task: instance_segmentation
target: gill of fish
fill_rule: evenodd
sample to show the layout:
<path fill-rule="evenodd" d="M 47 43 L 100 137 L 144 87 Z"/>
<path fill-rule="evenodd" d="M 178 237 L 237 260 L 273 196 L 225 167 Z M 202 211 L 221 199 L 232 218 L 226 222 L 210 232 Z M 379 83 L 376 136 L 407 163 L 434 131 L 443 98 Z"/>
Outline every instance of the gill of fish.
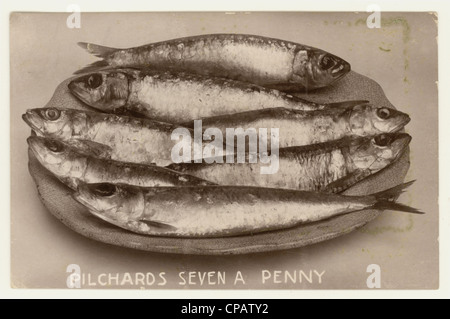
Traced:
<path fill-rule="evenodd" d="M 82 180 L 88 171 L 89 163 L 87 159 L 82 157 L 78 158 L 74 158 L 68 157 L 70 158 L 65 158 L 60 162 L 60 166 L 59 172 L 67 172 L 64 174 L 56 174 L 50 166 L 50 171 L 55 174 L 57 178 L 67 185 L 73 189 L 76 189 L 78 183 L 77 181 L 81 179 Z M 46 166 L 48 159 L 44 157 L 44 161 L 43 165 Z"/>
<path fill-rule="evenodd" d="M 116 160 L 143 163 L 151 163 L 155 161 L 155 153 L 165 164 L 170 163 L 171 154 L 170 156 L 172 142 L 170 138 L 170 133 L 162 132 L 156 129 L 148 128 L 140 119 L 126 118 L 121 118 L 114 115 L 106 115 L 102 118 L 96 117 L 87 128 L 83 136 L 93 141 L 110 146 L 112 149 L 111 159 Z"/>

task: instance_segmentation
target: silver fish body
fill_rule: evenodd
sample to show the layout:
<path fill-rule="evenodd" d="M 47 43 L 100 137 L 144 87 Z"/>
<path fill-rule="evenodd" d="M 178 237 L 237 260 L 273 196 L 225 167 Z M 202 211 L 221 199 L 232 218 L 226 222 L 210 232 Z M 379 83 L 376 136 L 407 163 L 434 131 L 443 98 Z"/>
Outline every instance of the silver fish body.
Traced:
<path fill-rule="evenodd" d="M 279 148 L 308 145 L 338 140 L 347 136 L 372 136 L 385 133 L 390 133 L 399 131 L 410 121 L 410 117 L 404 113 L 393 109 L 382 107 L 377 107 L 366 103 L 354 106 L 339 108 L 330 108 L 314 111 L 305 111 L 282 108 L 273 108 L 255 111 L 251 111 L 202 119 L 203 129 L 212 128 L 218 128 L 228 145 L 235 144 L 234 140 L 244 140 L 248 136 L 258 134 L 260 129 L 267 129 L 268 134 L 275 129 L 279 130 L 278 144 Z M 267 147 L 270 150 L 272 143 L 270 133 L 266 139 Z M 182 125 L 189 127 L 195 126 L 191 121 Z"/>
<path fill-rule="evenodd" d="M 183 141 L 187 141 L 185 149 L 191 151 L 187 155 L 191 158 L 201 158 L 202 154 L 198 151 L 203 149 L 204 143 L 192 137 L 193 131 L 171 124 L 126 116 L 121 116 L 90 111 L 86 111 L 71 109 L 44 108 L 28 110 L 23 116 L 24 121 L 36 132 L 41 136 L 68 141 L 75 139 L 105 145 L 111 149 L 111 159 L 126 162 L 150 164 L 156 164 L 160 166 L 165 166 L 175 162 L 172 155 L 174 147 Z M 172 141 L 172 134 L 181 129 L 180 133 Z"/>
<path fill-rule="evenodd" d="M 88 105 L 104 112 L 116 113 L 126 111 L 139 114 L 145 117 L 172 123 L 179 123 L 204 118 L 267 108 L 281 107 L 302 110 L 314 110 L 345 105 L 355 105 L 362 101 L 349 101 L 340 103 L 322 104 L 312 102 L 275 90 L 244 82 L 214 77 L 207 77 L 199 75 L 150 70 L 122 69 L 98 71 L 77 77 L 70 82 L 68 86 L 72 94 Z"/>
<path fill-rule="evenodd" d="M 277 169 L 271 174 L 263 174 L 261 168 L 269 166 L 260 159 L 251 164 L 248 153 L 243 164 L 234 159 L 232 164 L 225 157 L 222 163 L 189 163 L 171 164 L 168 168 L 204 179 L 222 185 L 252 186 L 293 189 L 308 191 L 317 191 L 340 192 L 348 188 L 363 179 L 383 169 L 398 159 L 410 143 L 411 137 L 406 133 L 382 134 L 375 137 L 346 138 L 336 141 L 316 144 L 303 147 L 292 147 L 279 149 L 278 158 L 271 158 L 271 165 L 278 160 Z"/>
<path fill-rule="evenodd" d="M 336 56 L 319 49 L 293 42 L 253 35 L 237 34 L 208 34 L 164 41 L 127 49 L 116 49 L 88 43 L 78 43 L 89 52 L 104 59 L 77 72 L 81 73 L 105 66 L 118 67 L 132 67 L 141 68 L 148 67 L 154 69 L 167 70 L 227 78 L 244 81 L 282 90 L 291 91 L 309 90 L 327 86 L 341 78 L 350 71 L 350 64 L 342 59 Z"/>
<path fill-rule="evenodd" d="M 354 197 L 332 194 L 279 189 L 236 186 L 201 186 L 189 187 L 141 188 L 122 185 L 104 184 L 86 184 L 80 186 L 74 195 L 75 199 L 86 207 L 91 213 L 107 222 L 131 231 L 145 235 L 179 237 L 218 237 L 239 235 L 287 228 L 365 209 L 393 209 L 412 212 L 419 212 L 412 208 L 392 202 L 392 197 L 398 195 L 406 185 L 372 195 Z"/>
<path fill-rule="evenodd" d="M 85 153 L 60 141 L 36 136 L 32 136 L 27 139 L 30 148 L 33 152 L 40 163 L 56 177 L 62 182 L 69 187 L 76 190 L 80 183 L 118 183 L 137 186 L 150 187 L 185 186 L 204 185 L 214 185 L 214 184 L 196 177 L 154 165 L 134 164 L 99 158 Z"/>

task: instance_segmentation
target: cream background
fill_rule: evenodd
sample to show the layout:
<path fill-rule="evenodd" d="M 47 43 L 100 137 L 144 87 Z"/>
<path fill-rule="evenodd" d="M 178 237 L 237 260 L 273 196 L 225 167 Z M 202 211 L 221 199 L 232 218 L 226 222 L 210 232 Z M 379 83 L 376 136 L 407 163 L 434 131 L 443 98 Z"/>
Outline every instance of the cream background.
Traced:
<path fill-rule="evenodd" d="M 15 14 L 11 16 L 11 280 L 13 287 L 44 288 L 64 288 L 66 280 L 66 265 L 73 263 L 79 264 L 84 272 L 95 274 L 106 272 L 167 272 L 168 283 L 164 288 L 183 288 L 176 284 L 178 271 L 226 271 L 231 274 L 240 269 L 247 283 L 244 288 L 329 288 L 334 289 L 365 288 L 367 264 L 375 263 L 382 267 L 382 288 L 437 288 L 438 277 L 437 140 L 437 68 L 436 25 L 431 14 L 426 13 L 404 14 L 382 14 L 383 19 L 394 22 L 379 29 L 368 29 L 365 25 L 366 13 L 318 14 L 284 13 L 273 14 L 261 13 L 226 15 L 222 13 L 206 14 L 82 14 L 81 29 L 68 29 L 65 24 L 68 14 Z M 362 229 L 341 238 L 304 248 L 273 253 L 226 257 L 199 257 L 153 254 L 113 247 L 91 241 L 72 232 L 46 212 L 39 200 L 33 183 L 27 169 L 26 140 L 30 130 L 19 116 L 28 108 L 44 106 L 50 98 L 56 86 L 75 70 L 95 60 L 74 44 L 79 40 L 121 47 L 128 47 L 188 35 L 217 32 L 233 32 L 258 34 L 290 40 L 320 47 L 346 59 L 351 63 L 354 70 L 379 82 L 391 102 L 399 109 L 409 113 L 413 119 L 406 129 L 413 137 L 411 148 L 411 167 L 407 179 L 417 179 L 416 184 L 399 200 L 428 212 L 426 216 L 414 216 L 388 212 Z M 326 270 L 323 285 L 298 284 L 261 286 L 259 276 L 261 269 L 282 270 L 308 269 Z M 241 288 L 230 285 L 225 288 Z"/>

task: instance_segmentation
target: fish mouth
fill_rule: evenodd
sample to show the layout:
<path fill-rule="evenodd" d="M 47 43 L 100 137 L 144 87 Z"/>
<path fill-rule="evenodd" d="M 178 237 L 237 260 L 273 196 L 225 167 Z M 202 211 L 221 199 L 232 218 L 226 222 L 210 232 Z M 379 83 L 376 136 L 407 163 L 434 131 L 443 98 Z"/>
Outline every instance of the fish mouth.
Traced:
<path fill-rule="evenodd" d="M 107 216 L 91 204 L 86 198 L 91 198 L 92 196 L 89 192 L 88 188 L 88 184 L 81 182 L 80 183 L 76 191 L 72 196 L 73 198 L 87 209 L 91 214 L 100 219 L 108 223 L 108 225 L 113 225 L 118 227 L 122 227 L 120 223 L 113 219 L 108 218 Z"/>
<path fill-rule="evenodd" d="M 396 159 L 402 155 L 406 150 L 410 143 L 412 139 L 412 137 L 408 134 L 404 133 L 400 133 L 394 142 L 395 143 L 394 146 L 396 150 L 396 152 L 395 159 Z"/>
<path fill-rule="evenodd" d="M 41 132 L 41 128 L 37 125 L 37 120 L 36 122 L 37 115 L 34 113 L 30 111 L 26 111 L 26 113 L 24 114 L 22 114 L 22 118 L 27 125 L 33 130 L 37 132 Z"/>
<path fill-rule="evenodd" d="M 80 87 L 79 82 L 78 84 L 77 80 L 72 80 L 68 85 L 68 87 L 70 91 L 75 97 L 79 99 L 83 102 L 87 104 L 89 104 L 87 98 L 84 96 L 88 95 L 88 93 L 84 91 L 84 89 Z"/>
<path fill-rule="evenodd" d="M 86 185 L 88 185 L 80 182 L 76 192 L 72 195 L 74 199 L 84 206 L 90 211 L 94 212 L 97 214 L 101 215 L 100 212 L 85 198 L 90 198 L 91 196 L 88 191 Z"/>
<path fill-rule="evenodd" d="M 331 71 L 331 75 L 335 78 L 337 79 L 348 73 L 351 69 L 351 68 L 350 64 L 344 61 L 345 62 L 340 63 L 340 65 L 336 67 Z"/>
<path fill-rule="evenodd" d="M 391 129 L 390 133 L 395 133 L 401 130 L 409 123 L 411 119 L 408 115 L 404 115 L 404 116 L 403 120 Z"/>
<path fill-rule="evenodd" d="M 37 157 L 41 158 L 41 152 L 42 148 L 40 147 L 38 137 L 34 136 L 31 136 L 27 138 L 27 141 L 28 145 L 33 152 Z"/>
<path fill-rule="evenodd" d="M 68 85 L 68 87 L 71 93 L 76 94 L 77 94 L 77 91 L 78 87 L 76 82 L 75 81 L 74 79 L 73 81 L 71 81 Z"/>

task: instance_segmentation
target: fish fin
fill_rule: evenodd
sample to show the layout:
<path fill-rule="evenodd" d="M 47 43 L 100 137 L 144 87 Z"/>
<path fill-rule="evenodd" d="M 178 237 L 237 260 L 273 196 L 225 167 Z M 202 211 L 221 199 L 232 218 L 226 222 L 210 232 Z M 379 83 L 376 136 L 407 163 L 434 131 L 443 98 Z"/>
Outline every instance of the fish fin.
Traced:
<path fill-rule="evenodd" d="M 106 61 L 102 60 L 100 60 L 86 66 L 74 72 L 75 75 L 80 74 L 88 73 L 101 70 L 109 67 L 109 65 Z"/>
<path fill-rule="evenodd" d="M 180 163 L 173 163 L 166 166 L 164 167 L 167 169 L 168 169 L 179 172 L 183 172 L 185 169 L 184 170 L 184 165 Z M 193 164 L 194 162 L 192 161 L 188 164 Z"/>
<path fill-rule="evenodd" d="M 200 179 L 197 185 L 200 186 L 219 186 L 219 184 L 205 180 L 202 180 Z"/>
<path fill-rule="evenodd" d="M 89 153 L 88 155 L 93 155 L 93 156 L 107 159 L 111 159 L 112 149 L 110 146 L 96 142 L 88 140 L 73 140 L 68 142 L 69 144 L 70 145 L 74 147 L 85 151 Z"/>
<path fill-rule="evenodd" d="M 301 84 L 295 83 L 285 83 L 281 82 L 283 83 L 272 83 L 262 84 L 261 86 L 271 89 L 273 89 L 287 93 L 289 93 L 306 92 L 307 90 Z"/>
<path fill-rule="evenodd" d="M 337 180 L 329 184 L 324 188 L 324 192 L 330 193 L 334 193 L 338 194 L 341 193 L 363 179 L 370 175 L 370 170 L 365 170 L 359 169 L 344 177 Z"/>
<path fill-rule="evenodd" d="M 406 212 L 416 214 L 426 214 L 418 209 L 402 204 L 391 201 L 383 200 L 378 202 L 374 205 L 371 207 L 377 210 L 389 210 Z"/>
<path fill-rule="evenodd" d="M 362 104 L 366 104 L 370 102 L 367 100 L 353 100 L 351 101 L 347 101 L 331 103 L 325 103 L 325 108 L 342 108 L 347 109 L 347 108 Z"/>
<path fill-rule="evenodd" d="M 416 180 L 413 180 L 396 186 L 380 192 L 372 194 L 377 200 L 393 200 L 402 193 L 403 193 L 405 189 L 412 185 L 415 181 Z"/>
<path fill-rule="evenodd" d="M 347 136 L 340 139 L 324 142 L 307 145 L 297 146 L 284 147 L 279 149 L 279 156 L 291 154 L 303 154 L 307 155 L 316 154 L 320 154 L 344 147 L 344 146 L 353 144 L 358 142 L 363 139 L 362 137 L 352 136 Z"/>
<path fill-rule="evenodd" d="M 194 129 L 194 121 L 187 121 L 189 122 L 185 122 L 178 124 L 182 127 L 188 128 L 190 129 Z"/>
<path fill-rule="evenodd" d="M 111 159 L 111 150 L 109 149 L 95 149 L 94 151 L 93 149 L 92 155 L 95 157 L 107 159 Z"/>
<path fill-rule="evenodd" d="M 158 228 L 159 230 L 163 230 L 172 231 L 177 229 L 176 227 L 169 224 L 164 223 L 156 221 L 151 221 L 143 219 L 139 219 L 138 221 L 145 224 L 151 228 Z"/>
<path fill-rule="evenodd" d="M 77 44 L 88 52 L 93 55 L 101 58 L 105 58 L 111 54 L 120 49 L 99 45 L 90 43 L 82 42 L 78 42 Z"/>
<path fill-rule="evenodd" d="M 415 182 L 414 179 L 413 181 L 407 182 L 381 192 L 376 193 L 372 195 L 376 198 L 377 202 L 371 207 L 378 210 L 393 210 L 412 213 L 417 214 L 425 214 L 417 209 L 406 205 L 397 203 L 394 201 L 397 196 L 404 192 L 405 189 Z"/>

